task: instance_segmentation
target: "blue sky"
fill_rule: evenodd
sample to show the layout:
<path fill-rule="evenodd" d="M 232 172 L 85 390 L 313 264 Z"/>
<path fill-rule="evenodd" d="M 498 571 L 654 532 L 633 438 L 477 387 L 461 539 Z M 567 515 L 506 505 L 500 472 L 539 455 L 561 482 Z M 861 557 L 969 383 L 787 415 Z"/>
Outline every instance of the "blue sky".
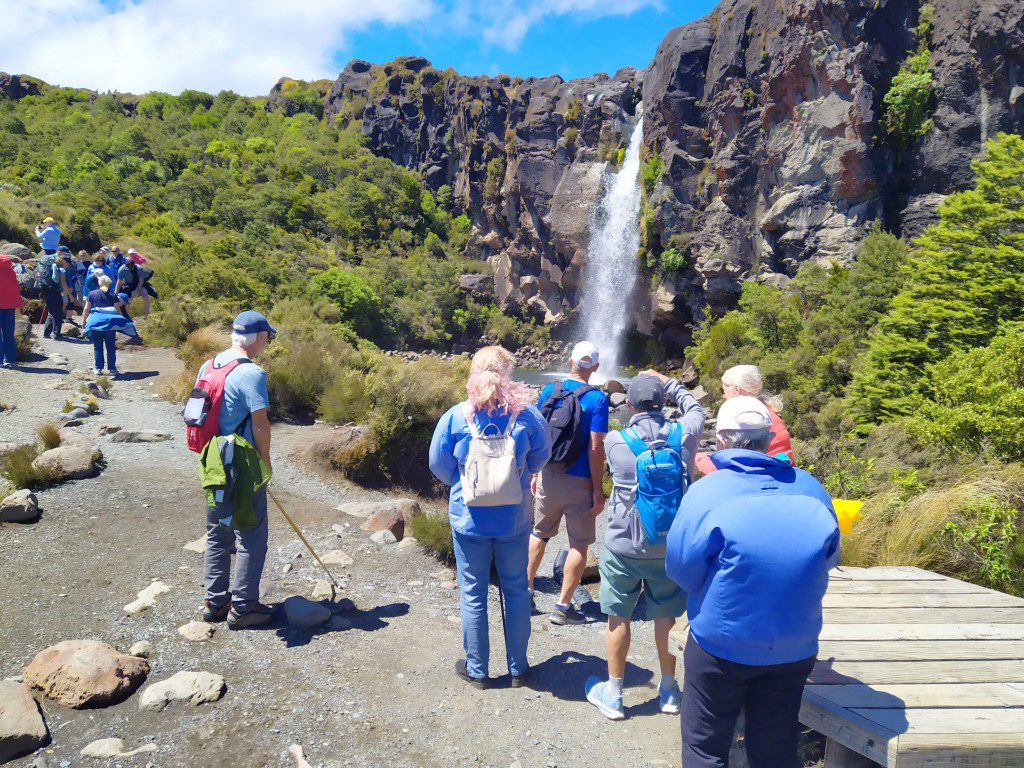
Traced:
<path fill-rule="evenodd" d="M 54 84 L 140 93 L 154 89 L 176 93 L 186 87 L 216 92 L 227 88 L 246 95 L 265 95 L 280 76 L 305 79 L 334 78 L 350 58 L 363 58 L 379 63 L 404 54 L 425 56 L 441 69 L 451 66 L 463 74 L 560 75 L 567 78 L 603 71 L 611 73 L 623 66 L 646 67 L 667 30 L 707 14 L 715 4 L 709 0 L 0 0 L 6 24 L 0 30 L 0 69 L 34 75 Z"/>

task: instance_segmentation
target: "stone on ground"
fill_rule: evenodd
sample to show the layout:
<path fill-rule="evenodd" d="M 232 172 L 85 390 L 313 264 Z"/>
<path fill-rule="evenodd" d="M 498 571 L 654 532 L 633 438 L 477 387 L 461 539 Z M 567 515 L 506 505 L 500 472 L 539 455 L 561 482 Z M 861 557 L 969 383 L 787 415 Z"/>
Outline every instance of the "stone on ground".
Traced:
<path fill-rule="evenodd" d="M 389 530 L 382 530 L 374 533 L 370 536 L 371 541 L 381 547 L 391 545 L 397 543 L 397 537 Z"/>
<path fill-rule="evenodd" d="M 290 596 L 284 602 L 284 608 L 288 622 L 293 626 L 307 628 L 323 624 L 331 618 L 331 610 L 320 604 L 299 596 Z"/>
<path fill-rule="evenodd" d="M 200 538 L 192 541 L 183 546 L 183 550 L 202 554 L 205 552 L 206 546 L 206 536 L 205 534 Z"/>
<path fill-rule="evenodd" d="M 413 518 L 421 514 L 420 508 L 417 502 L 411 499 L 404 498 L 390 501 L 357 504 L 359 514 L 354 516 L 362 516 L 363 511 L 370 510 L 360 529 L 366 531 L 375 532 L 389 530 L 395 537 L 399 541 L 403 539 L 406 529 L 411 527 Z M 341 508 L 350 507 L 354 505 L 341 505 Z M 352 511 L 343 510 L 352 515 Z"/>
<path fill-rule="evenodd" d="M 322 556 L 322 561 L 327 565 L 337 565 L 343 567 L 351 566 L 354 562 L 351 556 L 340 550 L 333 550 Z"/>
<path fill-rule="evenodd" d="M 626 404 L 627 399 L 625 393 L 615 392 L 609 395 L 609 403 L 612 408 L 619 408 Z"/>
<path fill-rule="evenodd" d="M 21 489 L 3 499 L 0 503 L 0 522 L 20 522 L 37 519 L 39 510 L 37 496 L 27 489 Z"/>
<path fill-rule="evenodd" d="M 60 431 L 61 445 L 42 453 L 32 463 L 33 469 L 44 472 L 54 481 L 80 479 L 91 476 L 102 459 L 102 453 L 90 439 L 73 429 L 63 427 Z"/>
<path fill-rule="evenodd" d="M 192 621 L 178 628 L 178 633 L 181 637 L 190 642 L 204 642 L 212 638 L 215 632 L 215 627 L 210 623 L 199 621 Z"/>
<path fill-rule="evenodd" d="M 24 681 L 58 703 L 73 708 L 96 707 L 119 703 L 130 696 L 145 680 L 150 670 L 149 664 L 145 659 L 121 653 L 108 644 L 94 640 L 73 640 L 61 642 L 40 652 L 25 670 Z"/>
<path fill-rule="evenodd" d="M 311 596 L 313 601 L 326 600 L 333 600 L 335 596 L 335 589 L 331 582 L 325 579 L 319 579 L 316 583 Z"/>
<path fill-rule="evenodd" d="M 376 502 L 352 502 L 340 504 L 335 509 L 345 514 L 360 518 L 369 518 L 379 512 L 393 510 L 398 511 L 407 521 L 411 521 L 412 517 L 420 513 L 419 505 L 414 499 L 401 498 Z"/>
<path fill-rule="evenodd" d="M 129 650 L 130 655 L 148 659 L 154 655 L 155 649 L 152 643 L 148 639 L 134 643 Z"/>
<path fill-rule="evenodd" d="M 152 684 L 142 694 L 139 705 L 140 709 L 158 712 L 163 710 L 173 702 L 178 701 L 194 706 L 220 699 L 226 690 L 226 684 L 222 677 L 213 673 L 182 671 L 163 681 Z"/>
<path fill-rule="evenodd" d="M 102 436 L 110 435 L 121 430 L 121 428 L 119 425 L 111 424 L 104 424 L 99 427 L 99 434 Z"/>
<path fill-rule="evenodd" d="M 129 615 L 136 615 L 155 606 L 156 597 L 169 591 L 172 587 L 158 580 L 154 580 L 151 584 L 137 593 L 137 599 L 124 606 L 123 611 Z"/>
<path fill-rule="evenodd" d="M 406 536 L 398 543 L 397 550 L 400 551 L 406 551 L 415 548 L 418 544 L 418 540 L 414 537 Z"/>
<path fill-rule="evenodd" d="M 34 698 L 25 684 L 9 681 L 0 681 L 0 763 L 4 763 L 17 757 L 26 755 L 46 745 L 50 739 L 44 719 Z"/>
<path fill-rule="evenodd" d="M 345 617 L 336 614 L 332 616 L 328 626 L 331 630 L 338 631 L 343 631 L 351 629 L 353 625 L 352 621 Z"/>
<path fill-rule="evenodd" d="M 167 433 L 150 430 L 133 431 L 127 430 L 120 430 L 110 435 L 111 442 L 118 443 L 148 443 L 168 441 L 172 437 Z"/>
<path fill-rule="evenodd" d="M 121 758 L 133 756 L 142 753 L 155 752 L 158 748 L 155 743 L 147 743 L 134 750 L 127 751 L 123 740 L 119 738 L 102 738 L 92 742 L 82 749 L 80 753 L 82 756 L 101 759 L 108 758 Z"/>

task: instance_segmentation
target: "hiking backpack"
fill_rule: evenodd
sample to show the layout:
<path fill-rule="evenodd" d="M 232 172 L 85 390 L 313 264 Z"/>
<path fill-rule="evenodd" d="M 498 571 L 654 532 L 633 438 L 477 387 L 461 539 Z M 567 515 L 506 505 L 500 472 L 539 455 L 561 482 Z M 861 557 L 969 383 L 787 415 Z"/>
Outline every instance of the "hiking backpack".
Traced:
<path fill-rule="evenodd" d="M 550 393 L 541 404 L 539 409 L 548 424 L 552 447 L 550 463 L 557 463 L 572 466 L 579 457 L 581 449 L 580 440 L 583 412 L 581 398 L 596 388 L 589 385 L 584 385 L 572 390 L 563 389 L 563 383 L 555 383 Z"/>
<path fill-rule="evenodd" d="M 207 363 L 203 372 L 187 400 L 183 414 L 186 430 L 187 443 L 190 450 L 197 453 L 201 453 L 209 441 L 220 434 L 220 411 L 227 376 L 240 365 L 252 362 L 246 358 L 238 358 L 219 367 L 215 366 L 215 358 L 211 358 Z M 235 431 L 239 434 L 251 416 L 247 416 Z"/>
<path fill-rule="evenodd" d="M 644 536 L 648 545 L 656 545 L 664 542 L 677 513 L 685 491 L 689 483 L 689 474 L 681 454 L 683 435 L 682 425 L 673 423 L 666 440 L 658 439 L 646 443 L 632 428 L 621 431 L 624 441 L 636 457 L 636 484 L 630 488 L 634 493 L 633 507 L 639 519 Z"/>
<path fill-rule="evenodd" d="M 523 497 L 522 486 L 517 464 L 516 445 L 511 434 L 518 412 L 510 413 L 508 423 L 504 431 L 500 431 L 495 424 L 488 424 L 482 431 L 476 427 L 473 408 L 468 403 L 463 403 L 463 413 L 471 435 L 467 458 L 460 470 L 463 503 L 471 506 L 488 507 L 521 504 Z M 488 429 L 493 429 L 494 433 L 488 434 Z"/>
<path fill-rule="evenodd" d="M 53 277 L 53 271 L 56 261 L 56 254 L 43 254 L 40 259 L 34 273 L 34 289 L 39 290 L 52 289 L 58 286 Z"/>

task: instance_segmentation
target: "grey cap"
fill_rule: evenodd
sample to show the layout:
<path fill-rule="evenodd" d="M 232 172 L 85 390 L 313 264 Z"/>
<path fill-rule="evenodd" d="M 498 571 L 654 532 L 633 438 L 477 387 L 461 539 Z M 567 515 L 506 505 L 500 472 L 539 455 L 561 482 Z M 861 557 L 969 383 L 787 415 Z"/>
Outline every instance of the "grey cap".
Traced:
<path fill-rule="evenodd" d="M 634 406 L 639 406 L 649 404 L 659 408 L 664 404 L 665 395 L 663 383 L 651 375 L 640 375 L 633 378 L 630 382 L 626 393 L 627 401 Z"/>

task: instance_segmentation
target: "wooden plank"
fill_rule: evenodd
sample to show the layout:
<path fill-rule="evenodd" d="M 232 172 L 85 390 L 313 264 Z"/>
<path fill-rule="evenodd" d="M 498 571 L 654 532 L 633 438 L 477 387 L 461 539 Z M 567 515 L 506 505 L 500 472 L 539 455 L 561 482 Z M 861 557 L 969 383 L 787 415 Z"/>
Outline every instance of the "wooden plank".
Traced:
<path fill-rule="evenodd" d="M 973 708 L 951 709 L 901 708 L 884 709 L 864 708 L 844 709 L 895 733 L 908 733 L 945 735 L 954 745 L 963 732 L 1003 733 L 1017 733 L 1024 730 L 1024 708 Z"/>
<path fill-rule="evenodd" d="M 918 683 L 914 684 L 862 684 L 808 685 L 807 689 L 843 707 L 852 709 L 861 708 L 883 709 L 900 708 L 985 708 L 1024 707 L 1024 688 L 1011 684 L 991 683 L 936 684 Z"/>
<path fill-rule="evenodd" d="M 989 592 L 961 593 L 957 592 L 899 593 L 877 593 L 873 592 L 861 593 L 829 592 L 823 598 L 823 608 L 919 608 L 932 607 L 949 608 L 1024 607 L 1024 600 L 1003 593 Z"/>
<path fill-rule="evenodd" d="M 966 660 L 1024 660 L 1024 641 L 949 640 L 945 641 L 913 640 L 826 640 L 819 643 L 819 665 L 830 659 L 838 659 L 844 661 L 929 661 L 945 660 L 949 661 Z"/>
<path fill-rule="evenodd" d="M 926 681 L 930 683 L 1024 683 L 1024 660 L 1002 661 L 991 661 L 986 659 L 977 661 L 869 661 L 853 662 L 841 660 L 819 662 L 810 676 L 810 681 L 815 684 L 832 685 L 857 681 L 869 685 L 915 683 Z"/>
<path fill-rule="evenodd" d="M 993 591 L 979 586 L 954 580 L 942 581 L 843 581 L 831 580 L 828 587 L 828 593 L 834 594 L 843 593 L 893 594 L 946 593 L 985 594 Z"/>
<path fill-rule="evenodd" d="M 826 623 L 820 635 L 820 640 L 1013 640 L 1024 636 L 1024 624 L 1018 623 L 997 624 L 993 623 L 962 624 L 912 624 L 904 623 L 882 624 L 832 624 Z"/>
<path fill-rule="evenodd" d="M 898 741 L 896 732 L 856 713 L 841 707 L 818 695 L 805 689 L 799 719 L 801 723 L 884 766 L 895 768 Z"/>
<path fill-rule="evenodd" d="M 878 763 L 846 747 L 832 739 L 827 739 L 824 757 L 824 768 L 877 768 Z"/>
<path fill-rule="evenodd" d="M 1024 625 L 1024 603 L 1019 607 L 996 607 L 974 608 L 950 607 L 884 608 L 880 607 L 828 608 L 824 610 L 824 619 L 827 624 L 896 624 L 970 624 L 999 623 Z"/>
<path fill-rule="evenodd" d="M 938 734 L 902 734 L 899 738 L 898 768 L 1020 768 L 1024 763 L 1024 733 L 965 733 L 961 732 L 952 735 Z"/>
<path fill-rule="evenodd" d="M 914 567 L 893 566 L 864 568 L 856 567 L 842 567 L 833 570 L 830 575 L 830 580 L 884 581 L 893 580 L 930 581 L 954 580 L 946 576 Z"/>

